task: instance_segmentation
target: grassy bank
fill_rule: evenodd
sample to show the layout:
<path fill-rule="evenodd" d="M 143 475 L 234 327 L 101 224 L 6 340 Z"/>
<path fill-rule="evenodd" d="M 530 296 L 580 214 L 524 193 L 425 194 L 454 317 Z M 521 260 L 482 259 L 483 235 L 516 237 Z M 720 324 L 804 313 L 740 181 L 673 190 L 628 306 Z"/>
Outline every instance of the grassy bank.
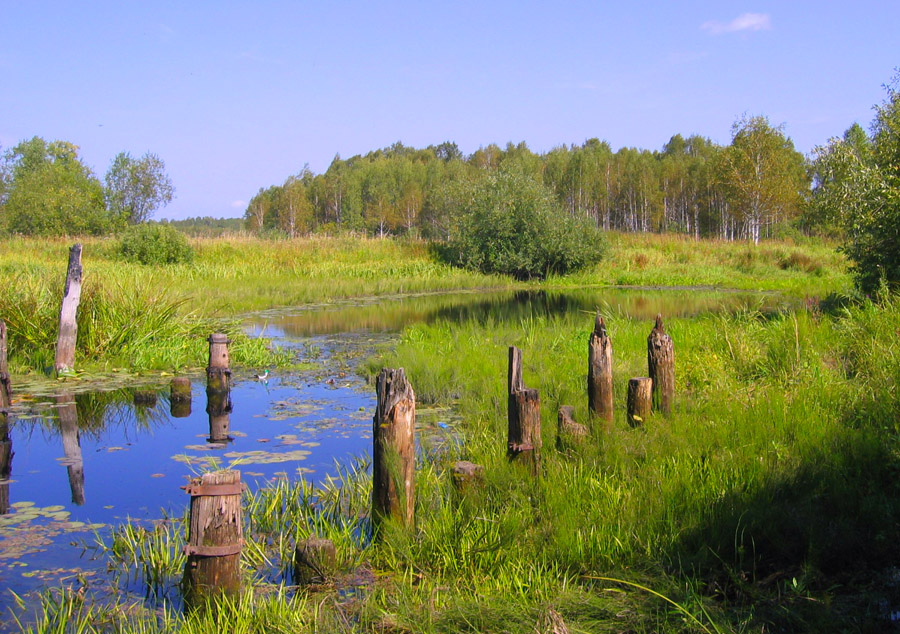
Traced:
<path fill-rule="evenodd" d="M 261 367 L 285 361 L 243 336 L 232 317 L 252 311 L 353 298 L 472 289 L 608 285 L 684 286 L 705 285 L 726 288 L 779 290 L 797 295 L 824 295 L 826 290 L 849 286 L 844 259 L 826 244 L 765 243 L 759 246 L 711 241 L 699 242 L 675 236 L 611 234 L 608 256 L 599 266 L 571 276 L 524 285 L 504 277 L 483 275 L 439 264 L 425 243 L 353 238 L 316 238 L 292 240 L 264 240 L 237 236 L 191 241 L 197 255 L 191 264 L 146 266 L 122 260 L 116 239 L 84 239 L 84 302 L 79 315 L 78 364 L 89 368 L 174 369 L 200 366 L 204 357 L 199 339 L 214 329 L 225 329 L 236 340 L 234 362 Z M 0 317 L 9 323 L 11 365 L 15 373 L 48 367 L 53 355 L 58 307 L 71 240 L 10 239 L 0 243 L 0 269 L 6 282 L 0 292 Z"/>
<path fill-rule="evenodd" d="M 421 407 L 459 400 L 461 443 L 423 446 L 417 466 L 416 528 L 410 532 L 389 528 L 378 545 L 368 540 L 369 479 L 362 465 L 316 491 L 303 481 L 274 485 L 246 499 L 247 544 L 243 563 L 251 592 L 216 611 L 185 617 L 170 609 L 163 620 L 117 606 L 76 605 L 86 632 L 114 623 L 120 631 L 181 630 L 379 632 L 881 632 L 890 628 L 889 613 L 900 608 L 895 563 L 900 555 L 900 506 L 898 422 L 900 299 L 827 310 L 817 305 L 791 313 L 746 312 L 666 320 L 676 351 L 677 404 L 671 417 L 652 416 L 640 429 L 627 426 L 623 413 L 626 380 L 646 372 L 646 341 L 652 322 L 613 314 L 608 321 L 614 349 L 616 421 L 610 432 L 593 426 L 588 442 L 559 452 L 555 447 L 557 407 L 571 403 L 579 421 L 589 421 L 584 390 L 587 343 L 592 323 L 590 314 L 527 318 L 514 325 L 479 320 L 408 327 L 396 349 L 371 362 L 371 372 L 382 366 L 405 366 Z M 506 459 L 506 346 L 523 349 L 525 384 L 540 389 L 543 438 L 542 475 L 536 479 Z M 270 584 L 272 576 L 290 583 L 291 545 L 311 533 L 331 538 L 338 547 L 338 570 L 329 585 L 285 592 Z M 120 536 L 121 542 L 153 543 L 154 555 L 130 555 L 141 548 L 120 546 L 112 561 L 126 570 L 172 564 L 148 575 L 156 583 L 177 583 L 183 526 L 178 529 Z M 449 467 L 459 458 L 485 465 L 484 483 L 462 495 L 453 486 Z M 53 614 L 72 615 L 48 597 L 42 631 L 51 631 Z"/>

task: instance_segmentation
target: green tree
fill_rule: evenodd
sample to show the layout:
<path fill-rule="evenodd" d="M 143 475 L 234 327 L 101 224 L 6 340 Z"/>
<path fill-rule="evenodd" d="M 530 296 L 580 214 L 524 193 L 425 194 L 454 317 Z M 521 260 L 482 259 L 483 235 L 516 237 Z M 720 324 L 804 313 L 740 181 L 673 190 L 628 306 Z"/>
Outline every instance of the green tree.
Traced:
<path fill-rule="evenodd" d="M 744 228 L 744 234 L 755 243 L 759 241 L 761 227 L 795 216 L 800 212 L 804 194 L 809 188 L 803 156 L 794 149 L 793 143 L 784 133 L 782 126 L 773 127 L 765 116 L 745 117 L 733 123 L 732 132 L 732 144 L 721 153 L 718 167 L 719 183 L 724 190 L 733 213 Z"/>
<path fill-rule="evenodd" d="M 887 99 L 875 108 L 876 115 L 871 127 L 871 143 L 862 142 L 857 132 L 840 139 L 833 139 L 827 147 L 817 149 L 816 170 L 818 180 L 813 202 L 821 217 L 838 218 L 847 234 L 843 248 L 852 262 L 858 286 L 865 292 L 873 292 L 883 280 L 893 289 L 900 287 L 900 89 L 900 73 L 890 85 L 886 86 Z"/>
<path fill-rule="evenodd" d="M 78 156 L 78 146 L 62 141 L 48 142 L 38 136 L 20 143 L 5 153 L 6 192 L 3 207 L 3 223 L 8 232 L 29 235 L 56 235 L 103 234 L 115 229 L 115 221 L 105 208 L 102 185 L 89 168 L 82 163 Z"/>
<path fill-rule="evenodd" d="M 107 204 L 111 212 L 125 219 L 132 224 L 146 222 L 156 210 L 172 201 L 175 191 L 171 180 L 165 171 L 165 164 L 158 156 L 149 152 L 136 159 L 126 152 L 120 152 L 113 160 L 105 176 Z"/>
<path fill-rule="evenodd" d="M 473 184 L 464 196 L 466 212 L 461 221 L 458 234 L 446 252 L 454 263 L 488 273 L 509 274 L 519 279 L 542 278 L 555 273 L 565 273 L 598 262 L 602 254 L 604 242 L 601 233 L 590 223 L 566 214 L 554 200 L 551 192 L 538 182 L 518 172 L 506 172 L 501 170 L 487 175 Z"/>

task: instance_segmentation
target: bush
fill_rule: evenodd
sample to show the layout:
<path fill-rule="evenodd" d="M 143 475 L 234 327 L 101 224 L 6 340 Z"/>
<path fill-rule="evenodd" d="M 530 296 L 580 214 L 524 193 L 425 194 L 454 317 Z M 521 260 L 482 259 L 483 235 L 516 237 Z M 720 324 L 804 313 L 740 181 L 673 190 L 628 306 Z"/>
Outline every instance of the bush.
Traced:
<path fill-rule="evenodd" d="M 601 232 L 589 221 L 572 217 L 557 204 L 550 193 L 539 183 L 524 175 L 507 172 L 499 172 L 469 186 L 461 198 L 464 202 L 457 237 L 442 250 L 443 257 L 454 264 L 486 273 L 509 274 L 520 280 L 545 277 L 551 274 L 564 274 L 598 262 L 602 256 L 605 243 Z"/>
<path fill-rule="evenodd" d="M 194 251 L 183 234 L 171 226 L 158 224 L 139 224 L 130 227 L 123 233 L 119 250 L 126 260 L 147 265 L 186 263 L 192 262 Z"/>

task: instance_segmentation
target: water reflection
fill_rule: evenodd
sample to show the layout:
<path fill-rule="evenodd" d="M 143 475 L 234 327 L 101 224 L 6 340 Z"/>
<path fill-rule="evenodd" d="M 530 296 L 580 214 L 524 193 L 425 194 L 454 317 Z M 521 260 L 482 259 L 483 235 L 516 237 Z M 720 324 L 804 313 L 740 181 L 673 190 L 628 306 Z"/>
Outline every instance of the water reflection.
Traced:
<path fill-rule="evenodd" d="M 247 321 L 260 333 L 305 337 L 328 333 L 351 332 L 395 332 L 410 324 L 440 320 L 455 322 L 468 320 L 506 322 L 532 317 L 557 315 L 574 312 L 583 312 L 592 316 L 599 308 L 606 314 L 616 314 L 641 319 L 653 319 L 659 312 L 668 318 L 691 316 L 706 312 L 732 312 L 740 310 L 771 310 L 786 303 L 786 299 L 776 294 L 745 292 L 724 292 L 711 289 L 682 288 L 676 289 L 632 289 L 588 288 L 582 289 L 551 291 L 468 292 L 464 293 L 430 294 L 363 300 L 352 304 L 339 302 L 327 305 L 308 306 L 268 311 L 253 316 Z"/>
<path fill-rule="evenodd" d="M 79 433 L 77 404 L 74 395 L 70 393 L 63 393 L 56 397 L 59 427 L 65 459 L 63 463 L 67 468 L 68 478 L 72 502 L 80 506 L 85 504 L 85 495 L 84 490 L 85 480 L 82 451 Z"/>
<path fill-rule="evenodd" d="M 12 448 L 12 440 L 9 431 L 8 413 L 0 411 L 0 515 L 6 515 L 9 511 L 9 481 L 12 471 L 12 459 L 14 455 Z"/>

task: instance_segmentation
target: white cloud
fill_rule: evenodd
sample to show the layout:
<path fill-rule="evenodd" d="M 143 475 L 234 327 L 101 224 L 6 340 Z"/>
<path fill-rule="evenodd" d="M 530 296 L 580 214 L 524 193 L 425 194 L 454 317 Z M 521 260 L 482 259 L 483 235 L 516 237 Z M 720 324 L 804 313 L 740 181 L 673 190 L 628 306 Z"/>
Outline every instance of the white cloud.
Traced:
<path fill-rule="evenodd" d="M 247 204 L 247 202 L 243 200 L 235 200 L 230 203 L 230 207 L 237 209 L 242 209 L 246 208 Z"/>
<path fill-rule="evenodd" d="M 712 34 L 717 35 L 725 33 L 744 31 L 752 31 L 769 30 L 772 28 L 771 23 L 771 19 L 768 14 L 752 13 L 744 13 L 728 23 L 724 23 L 716 21 L 709 21 L 701 25 L 701 29 L 705 30 Z"/>

